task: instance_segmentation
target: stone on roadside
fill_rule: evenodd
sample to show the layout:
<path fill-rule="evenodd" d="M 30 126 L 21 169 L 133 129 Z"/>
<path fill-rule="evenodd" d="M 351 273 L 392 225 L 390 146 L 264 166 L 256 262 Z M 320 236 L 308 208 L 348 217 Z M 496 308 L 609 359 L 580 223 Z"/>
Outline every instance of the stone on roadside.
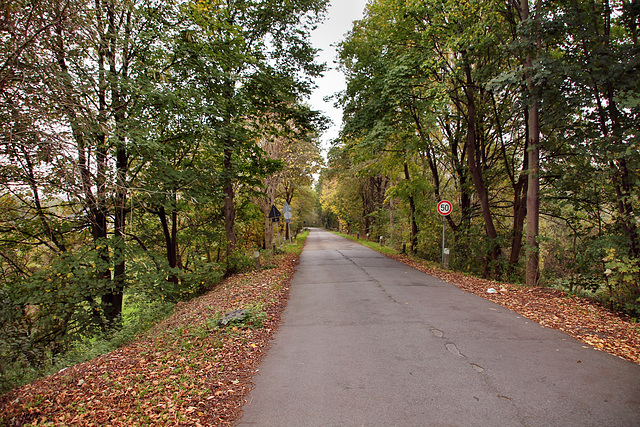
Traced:
<path fill-rule="evenodd" d="M 224 327 L 232 323 L 245 321 L 244 320 L 248 317 L 249 313 L 247 309 L 242 309 L 238 310 L 234 310 L 227 313 L 218 321 L 218 326 Z"/>

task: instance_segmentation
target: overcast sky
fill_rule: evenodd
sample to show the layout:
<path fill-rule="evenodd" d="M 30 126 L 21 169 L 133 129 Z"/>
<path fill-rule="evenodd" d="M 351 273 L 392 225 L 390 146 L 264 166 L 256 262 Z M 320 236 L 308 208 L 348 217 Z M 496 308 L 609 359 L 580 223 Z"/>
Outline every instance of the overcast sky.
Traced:
<path fill-rule="evenodd" d="M 317 80 L 317 88 L 309 101 L 313 109 L 322 111 L 334 122 L 331 128 L 322 136 L 323 146 L 325 150 L 329 147 L 329 141 L 338 137 L 338 133 L 341 127 L 342 111 L 333 107 L 334 101 L 326 102 L 322 99 L 346 88 L 345 87 L 344 75 L 336 69 L 335 59 L 337 54 L 334 46 L 343 39 L 345 34 L 351 29 L 353 21 L 362 19 L 367 0 L 331 0 L 326 20 L 312 33 L 312 42 L 315 47 L 320 49 L 318 62 L 325 62 L 329 68 L 325 73 L 323 78 Z"/>

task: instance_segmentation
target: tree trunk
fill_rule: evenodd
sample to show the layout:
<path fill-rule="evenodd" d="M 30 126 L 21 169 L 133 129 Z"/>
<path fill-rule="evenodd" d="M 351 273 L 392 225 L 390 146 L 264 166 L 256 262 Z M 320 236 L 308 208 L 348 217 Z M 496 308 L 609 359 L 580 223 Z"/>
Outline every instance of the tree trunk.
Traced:
<path fill-rule="evenodd" d="M 111 109 L 115 123 L 115 153 L 116 181 L 114 214 L 113 277 L 113 286 L 103 297 L 103 309 L 108 325 L 119 326 L 123 305 L 123 296 L 126 280 L 126 244 L 125 240 L 128 190 L 127 179 L 129 160 L 124 133 L 126 117 L 126 90 L 121 81 L 128 77 L 129 60 L 127 43 L 131 22 L 131 12 L 126 10 L 123 22 L 119 22 L 119 17 L 113 2 L 105 2 L 108 28 L 102 47 L 107 46 L 106 59 L 109 66 L 108 71 L 111 96 Z M 124 41 L 120 57 L 118 53 L 118 41 L 120 37 Z"/>
<path fill-rule="evenodd" d="M 95 275 L 97 280 L 110 287 L 111 277 L 110 265 L 112 260 L 109 246 L 106 241 L 108 237 L 108 215 L 106 182 L 107 160 L 107 153 L 106 136 L 100 129 L 106 128 L 107 105 L 106 96 L 107 87 L 105 62 L 107 46 L 104 24 L 101 13 L 97 17 L 97 26 L 101 36 L 98 51 L 99 58 L 98 67 L 99 78 L 97 90 L 98 102 L 98 113 L 96 118 L 99 125 L 98 130 L 92 135 L 84 129 L 76 109 L 82 103 L 74 96 L 77 92 L 70 74 L 66 59 L 65 28 L 61 22 L 56 25 L 56 61 L 61 72 L 64 90 L 61 105 L 69 120 L 73 137 L 77 146 L 77 162 L 82 190 L 83 204 L 88 214 L 92 237 L 100 262 L 96 266 Z M 104 309 L 104 299 L 99 309 L 92 312 L 96 322 L 103 327 L 107 327 L 103 320 L 108 319 Z M 88 300 L 91 306 L 96 307 L 94 295 L 89 295 Z M 91 161 L 92 150 L 95 150 L 95 166 Z M 95 146 L 90 145 L 89 134 L 95 139 Z M 92 192 L 95 187 L 97 193 Z"/>
<path fill-rule="evenodd" d="M 127 196 L 127 189 L 125 180 L 128 163 L 128 157 L 125 150 L 123 141 L 120 141 L 121 146 L 117 149 L 116 160 L 117 188 L 115 198 L 115 206 L 113 260 L 114 264 L 113 271 L 113 288 L 103 296 L 103 310 L 108 324 L 112 326 L 118 326 L 122 312 L 123 304 L 123 296 L 126 280 L 125 273 L 126 246 L 125 237 L 127 208 L 126 210 Z"/>
<path fill-rule="evenodd" d="M 265 234 L 264 245 L 264 249 L 271 249 L 273 244 L 274 234 L 274 229 L 272 220 L 269 216 L 270 210 L 273 203 L 273 198 L 270 197 L 267 201 L 266 205 L 263 205 L 262 209 L 264 217 L 264 224 Z"/>
<path fill-rule="evenodd" d="M 514 189 L 513 223 L 513 233 L 511 245 L 511 251 L 509 261 L 509 273 L 513 273 L 519 261 L 523 243 L 523 237 L 524 223 L 526 218 L 527 210 L 526 195 L 528 191 L 528 177 L 521 176 Z"/>
<path fill-rule="evenodd" d="M 417 250 L 417 236 L 419 232 L 416 219 L 416 211 L 415 202 L 413 194 L 409 194 L 410 216 L 411 229 L 410 244 L 410 251 L 415 254 Z M 410 176 L 407 161 L 404 164 L 404 172 L 406 181 L 410 183 Z"/>
<path fill-rule="evenodd" d="M 167 256 L 167 261 L 170 268 L 176 268 L 178 265 L 178 253 L 177 230 L 177 212 L 175 206 L 175 201 L 174 199 L 171 214 L 171 228 L 170 230 L 165 208 L 162 205 L 157 212 L 157 214 L 160 220 L 164 238 L 165 238 L 165 245 Z M 177 275 L 171 274 L 168 281 L 175 284 L 180 283 Z M 175 192 L 173 196 L 175 197 Z"/>
<path fill-rule="evenodd" d="M 537 286 L 539 277 L 539 244 L 538 240 L 539 228 L 539 118 L 538 103 L 536 99 L 529 111 L 528 161 L 529 171 L 528 180 L 527 203 L 527 239 L 526 256 L 527 260 L 526 267 L 526 286 Z"/>
<path fill-rule="evenodd" d="M 634 184 L 630 184 L 630 176 L 625 159 L 621 158 L 616 161 L 611 161 L 610 165 L 614 179 L 614 186 L 616 194 L 619 218 L 622 229 L 629 242 L 629 246 L 628 255 L 633 258 L 638 258 L 640 255 L 640 245 L 638 241 L 638 229 L 634 218 L 635 218 L 631 201 L 632 197 L 631 189 Z"/>
<path fill-rule="evenodd" d="M 390 198 L 389 203 L 389 226 L 392 234 L 393 233 L 395 232 L 395 214 L 394 209 L 395 211 L 394 200 Z M 369 236 L 368 235 L 369 231 L 366 231 L 365 235 Z"/>
<path fill-rule="evenodd" d="M 529 169 L 527 199 L 527 218 L 526 281 L 527 286 L 537 286 L 539 277 L 539 245 L 538 241 L 539 225 L 539 136 L 540 132 L 539 121 L 539 89 L 534 85 L 530 70 L 533 66 L 531 54 L 527 53 L 523 66 L 527 75 L 527 87 L 530 99 L 528 103 L 527 135 L 528 143 L 528 165 Z M 521 21 L 526 21 L 530 18 L 529 0 L 521 0 L 519 10 Z M 539 44 L 539 37 L 534 41 Z M 536 4 L 536 10 L 540 7 Z"/>
<path fill-rule="evenodd" d="M 235 95 L 234 82 L 231 69 L 225 66 L 224 71 L 226 75 L 224 83 L 223 94 L 225 105 L 223 129 L 225 133 L 222 140 L 223 152 L 223 188 L 224 197 L 222 211 L 224 219 L 225 232 L 227 244 L 226 251 L 227 260 L 229 260 L 231 255 L 235 250 L 237 245 L 237 238 L 235 230 L 235 220 L 236 216 L 235 205 L 235 192 L 233 180 L 236 174 L 235 167 L 233 163 L 235 136 L 233 127 L 235 114 L 234 99 Z M 227 273 L 229 273 L 229 265 L 227 262 Z"/>
<path fill-rule="evenodd" d="M 235 250 L 237 243 L 237 237 L 235 231 L 235 216 L 236 214 L 234 204 L 235 191 L 233 186 L 232 177 L 234 172 L 232 162 L 232 153 L 230 148 L 224 148 L 224 159 L 223 163 L 224 169 L 224 187 L 223 185 L 224 197 L 223 212 L 226 236 L 227 240 L 227 257 Z"/>
<path fill-rule="evenodd" d="M 485 225 L 486 234 L 490 240 L 491 247 L 489 251 L 490 258 L 495 264 L 496 277 L 500 275 L 500 268 L 497 264 L 501 253 L 501 249 L 497 239 L 498 235 L 493 220 L 490 208 L 488 191 L 484 183 L 481 167 L 478 164 L 478 160 L 479 154 L 477 150 L 476 115 L 475 99 L 471 74 L 471 65 L 465 60 L 465 72 L 467 81 L 464 88 L 467 101 L 467 156 L 469 168 L 476 191 L 481 205 L 481 209 Z M 484 274 L 485 278 L 490 276 L 490 266 L 487 263 Z"/>

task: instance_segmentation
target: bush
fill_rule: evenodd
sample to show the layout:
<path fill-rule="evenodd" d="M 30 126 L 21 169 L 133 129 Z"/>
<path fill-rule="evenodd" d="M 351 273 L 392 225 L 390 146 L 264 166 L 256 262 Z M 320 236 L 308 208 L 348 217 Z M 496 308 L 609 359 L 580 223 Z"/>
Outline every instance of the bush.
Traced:
<path fill-rule="evenodd" d="M 629 257 L 629 255 L 620 255 L 616 249 L 610 248 L 607 253 L 606 257 L 602 260 L 605 262 L 605 274 L 607 277 L 607 285 L 608 297 L 612 306 L 623 310 L 634 316 L 640 316 L 640 263 L 638 259 Z"/>
<path fill-rule="evenodd" d="M 576 274 L 569 277 L 557 279 L 555 280 L 554 284 L 556 288 L 576 294 L 580 294 L 586 291 L 594 295 L 601 287 L 604 281 L 603 277 L 579 274 Z"/>
<path fill-rule="evenodd" d="M 230 275 L 250 270 L 253 268 L 253 259 L 248 254 L 241 250 L 236 250 L 235 252 L 231 253 L 227 260 L 227 264 L 226 275 Z"/>

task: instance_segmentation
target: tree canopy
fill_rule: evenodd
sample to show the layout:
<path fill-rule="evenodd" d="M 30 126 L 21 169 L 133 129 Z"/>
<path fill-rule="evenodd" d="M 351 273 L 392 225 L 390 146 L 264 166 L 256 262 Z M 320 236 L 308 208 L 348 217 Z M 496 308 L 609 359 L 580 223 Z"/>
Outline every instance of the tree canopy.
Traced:
<path fill-rule="evenodd" d="M 214 285 L 220 276 L 239 270 L 249 262 L 244 251 L 262 246 L 266 233 L 259 220 L 260 208 L 251 201 L 267 191 L 266 180 L 275 174 L 288 177 L 278 183 L 277 196 L 290 202 L 294 193 L 308 198 L 309 176 L 318 163 L 317 139 L 324 123 L 319 114 L 305 105 L 305 99 L 324 66 L 315 62 L 316 50 L 310 45 L 309 33 L 324 16 L 327 0 L 245 1 L 56 0 L 51 2 L 22 0 L 2 3 L 0 62 L 0 180 L 0 272 L 2 279 L 0 286 L 1 376 L 9 382 L 11 373 L 48 366 L 78 342 L 117 330 L 137 316 L 178 301 Z M 286 157 L 272 156 L 260 141 L 279 140 L 283 151 L 305 146 L 291 165 Z"/>
<path fill-rule="evenodd" d="M 640 85 L 638 78 L 638 7 L 634 2 L 609 0 L 584 2 L 474 1 L 455 2 L 371 0 L 364 18 L 356 23 L 340 46 L 340 63 L 347 77 L 347 88 L 339 97 L 344 110 L 344 128 L 329 155 L 329 168 L 324 172 L 320 189 L 325 223 L 375 238 L 381 236 L 399 248 L 406 242 L 411 251 L 435 261 L 440 259 L 441 220 L 435 209 L 441 199 L 453 202 L 453 213 L 446 217 L 454 268 L 493 278 L 564 287 L 573 290 L 590 292 L 619 308 L 637 313 L 640 282 L 638 242 L 639 150 L 638 142 Z"/>

